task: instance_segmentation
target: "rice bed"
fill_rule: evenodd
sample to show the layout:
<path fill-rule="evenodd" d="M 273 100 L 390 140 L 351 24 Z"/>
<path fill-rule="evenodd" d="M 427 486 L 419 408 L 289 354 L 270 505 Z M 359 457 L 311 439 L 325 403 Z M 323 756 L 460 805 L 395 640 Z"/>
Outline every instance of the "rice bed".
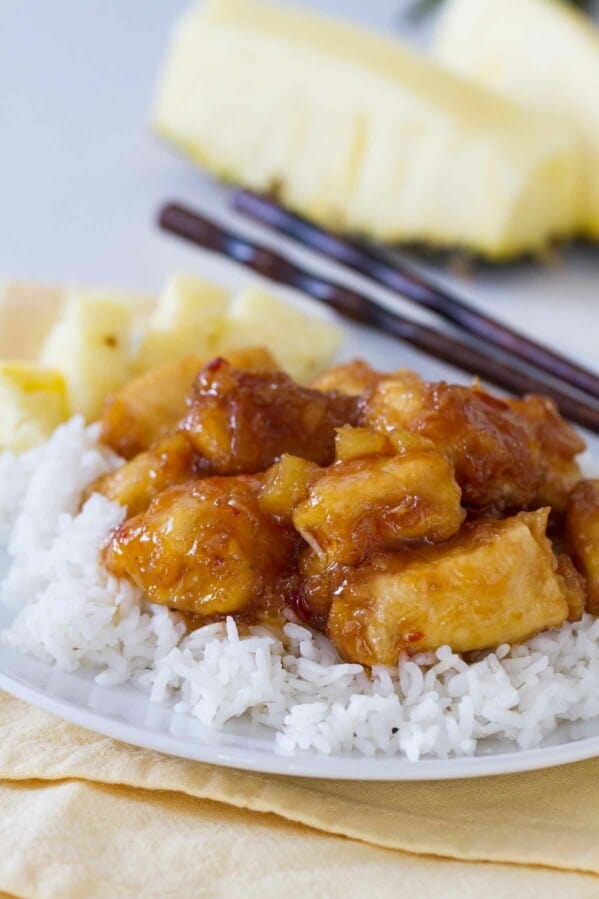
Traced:
<path fill-rule="evenodd" d="M 98 443 L 98 428 L 76 418 L 57 429 L 48 444 L 17 457 L 9 453 L 0 454 L 0 550 L 8 554 L 8 569 L 0 585 L 0 600 L 16 610 L 12 625 L 0 635 L 4 643 L 68 671 L 94 666 L 99 684 L 116 685 L 131 681 L 156 701 L 173 703 L 177 711 L 196 717 L 205 726 L 220 729 L 239 715 L 272 729 L 276 752 L 289 754 L 299 749 L 334 755 L 347 752 L 401 754 L 410 759 L 474 754 L 480 742 L 497 737 L 523 749 L 539 745 L 563 721 L 581 721 L 599 717 L 599 620 L 587 615 L 580 621 L 539 635 L 521 646 L 502 646 L 468 663 L 445 646 L 433 653 L 401 660 L 396 668 L 375 667 L 369 675 L 360 665 L 343 663 L 327 638 L 290 619 L 279 634 L 257 626 L 241 636 L 233 620 L 205 626 L 187 635 L 176 613 L 148 603 L 136 588 L 109 575 L 99 562 L 99 548 L 109 532 L 125 518 L 125 509 L 96 494 L 79 510 L 80 491 L 95 478 L 121 463 L 119 459 Z"/>

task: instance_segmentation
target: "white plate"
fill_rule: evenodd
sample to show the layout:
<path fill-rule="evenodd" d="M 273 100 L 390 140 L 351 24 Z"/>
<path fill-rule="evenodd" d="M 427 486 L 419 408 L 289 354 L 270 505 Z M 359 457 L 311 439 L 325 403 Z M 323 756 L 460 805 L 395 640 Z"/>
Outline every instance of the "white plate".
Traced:
<path fill-rule="evenodd" d="M 0 187 L 6 224 L 0 243 L 0 278 L 10 274 L 38 281 L 111 283 L 143 290 L 157 290 L 169 273 L 179 270 L 202 273 L 236 287 L 247 275 L 179 241 L 165 237 L 152 225 L 159 203 L 176 197 L 230 219 L 222 192 L 152 138 L 145 124 L 155 75 L 170 23 L 190 0 L 173 0 L 168 4 L 131 0 L 126 4 L 95 4 L 94 11 L 75 0 L 56 0 L 52 3 L 7 4 L 0 33 L 0 102 L 12 127 L 4 130 Z M 111 690 L 94 685 L 90 674 L 66 674 L 0 647 L 0 688 L 77 724 L 130 743 L 198 760 L 256 770 L 319 777 L 378 779 L 434 779 L 505 773 L 560 764 L 599 754 L 599 722 L 587 732 L 566 726 L 553 737 L 559 744 L 524 752 L 504 751 L 499 747 L 473 758 L 411 762 L 395 757 L 327 759 L 310 753 L 288 758 L 273 755 L 271 735 L 234 731 L 219 735 L 201 729 L 198 723 L 151 703 L 129 686 Z M 563 267 L 549 271 L 533 266 L 482 272 L 477 279 L 460 282 L 460 289 L 484 308 L 591 364 L 596 357 L 597 309 L 597 251 L 574 250 Z M 449 375 L 448 370 L 394 344 L 355 330 L 346 355 L 362 354 L 381 367 L 413 366 L 432 379 Z M 366 4 L 359 0 L 304 0 L 338 14 L 354 14 L 370 25 L 398 24 L 398 0 Z M 23 180 L 14 174 L 27 172 L 27 202 L 23 202 Z"/>
<path fill-rule="evenodd" d="M 108 688 L 94 684 L 91 672 L 64 673 L 52 666 L 21 655 L 12 650 L 0 648 L 0 688 L 21 699 L 77 725 L 124 742 L 188 759 L 247 770 L 307 777 L 361 780 L 440 780 L 513 773 L 559 765 L 599 756 L 599 719 L 580 725 L 562 725 L 552 737 L 551 743 L 537 749 L 521 751 L 489 744 L 482 755 L 441 760 L 428 758 L 412 763 L 400 757 L 346 755 L 326 757 L 312 752 L 299 752 L 290 757 L 275 754 L 273 732 L 237 723 L 222 732 L 209 731 L 191 717 L 175 713 L 169 706 L 152 702 L 130 685 Z"/>
<path fill-rule="evenodd" d="M 381 755 L 371 758 L 354 755 L 326 757 L 313 752 L 298 752 L 292 757 L 277 755 L 274 750 L 274 736 L 271 730 L 240 722 L 229 725 L 224 732 L 210 731 L 190 716 L 175 713 L 168 705 L 153 703 L 131 685 L 107 688 L 94 684 L 92 671 L 66 673 L 0 645 L 0 688 L 26 701 L 83 727 L 131 744 L 194 760 L 250 770 L 311 777 L 375 780 L 424 780 L 460 778 L 517 772 L 563 764 L 599 755 L 599 719 L 584 723 L 562 724 L 543 748 L 519 751 L 508 745 L 484 741 L 480 755 L 442 760 L 428 758 L 413 763 L 399 756 L 388 757 Z M 404 366 L 414 366 L 424 375 L 432 378 L 450 374 L 447 369 L 401 348 L 394 341 L 348 326 L 344 355 L 350 358 L 359 353 L 384 370 Z M 0 629 L 7 626 L 13 613 L 0 607 Z"/>

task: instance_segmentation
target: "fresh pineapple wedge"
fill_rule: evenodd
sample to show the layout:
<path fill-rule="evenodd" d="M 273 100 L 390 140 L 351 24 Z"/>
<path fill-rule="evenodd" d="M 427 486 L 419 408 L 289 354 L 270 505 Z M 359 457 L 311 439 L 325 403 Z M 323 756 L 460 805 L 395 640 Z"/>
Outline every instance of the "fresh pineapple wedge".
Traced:
<path fill-rule="evenodd" d="M 0 362 L 0 450 L 10 450 L 18 453 L 34 447 L 47 439 L 55 427 L 68 417 L 69 411 L 65 379 L 60 372 L 25 362 Z"/>
<path fill-rule="evenodd" d="M 177 275 L 170 278 L 150 319 L 134 363 L 136 372 L 144 372 L 170 361 L 190 355 L 208 358 L 215 351 L 229 305 L 228 290 L 198 277 L 186 275 Z"/>
<path fill-rule="evenodd" d="M 560 119 L 562 132 L 581 137 L 584 173 L 579 229 L 589 237 L 599 238 L 599 30 L 590 18 L 560 0 L 450 0 L 442 19 L 435 45 L 436 58 L 457 72 L 488 88 L 492 88 L 534 110 L 544 110 Z"/>
<path fill-rule="evenodd" d="M 123 297 L 101 291 L 88 290 L 72 292 L 67 298 L 62 314 L 48 335 L 40 355 L 40 364 L 61 371 L 66 380 L 71 413 L 82 413 L 87 420 L 94 420 L 100 413 L 106 396 L 119 387 L 131 376 L 130 349 L 132 323 L 135 316 L 135 308 Z"/>
<path fill-rule="evenodd" d="M 319 16 L 253 0 L 210 0 L 185 14 L 175 29 L 157 94 L 153 118 L 156 131 L 215 174 L 258 190 L 276 190 L 284 203 L 328 227 L 362 233 L 385 241 L 419 241 L 442 247 L 462 246 L 496 259 L 542 249 L 553 237 L 572 234 L 580 216 L 580 162 L 576 141 L 553 122 L 451 74 L 392 40 Z"/>
<path fill-rule="evenodd" d="M 233 299 L 220 342 L 219 351 L 223 353 L 249 346 L 260 346 L 269 350 L 278 364 L 299 382 L 309 382 L 328 365 L 341 343 L 342 333 L 338 327 L 315 317 L 309 316 L 274 297 L 257 284 L 244 289 Z"/>

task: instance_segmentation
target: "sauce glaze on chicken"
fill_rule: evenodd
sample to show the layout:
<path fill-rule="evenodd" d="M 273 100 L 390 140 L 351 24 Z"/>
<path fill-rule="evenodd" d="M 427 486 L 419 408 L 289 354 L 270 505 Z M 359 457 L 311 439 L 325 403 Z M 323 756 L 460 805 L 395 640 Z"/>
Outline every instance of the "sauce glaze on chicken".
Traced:
<path fill-rule="evenodd" d="M 427 383 L 411 372 L 377 373 L 361 360 L 329 370 L 307 389 L 280 372 L 265 350 L 245 350 L 241 360 L 213 360 L 190 376 L 191 360 L 165 366 L 131 383 L 106 404 L 102 439 L 130 460 L 90 487 L 128 507 L 129 517 L 113 534 L 103 556 L 110 572 L 135 582 L 152 601 L 192 615 L 195 626 L 230 614 L 245 622 L 269 621 L 289 608 L 329 637 L 344 658 L 366 664 L 395 664 L 400 654 L 427 651 L 448 643 L 457 652 L 479 651 L 506 642 L 521 642 L 538 632 L 581 617 L 590 594 L 589 611 L 599 613 L 599 482 L 582 482 L 576 458 L 585 445 L 546 398 L 501 399 L 480 388 Z M 546 532 L 551 517 L 552 537 L 565 542 L 569 555 L 556 550 Z"/>

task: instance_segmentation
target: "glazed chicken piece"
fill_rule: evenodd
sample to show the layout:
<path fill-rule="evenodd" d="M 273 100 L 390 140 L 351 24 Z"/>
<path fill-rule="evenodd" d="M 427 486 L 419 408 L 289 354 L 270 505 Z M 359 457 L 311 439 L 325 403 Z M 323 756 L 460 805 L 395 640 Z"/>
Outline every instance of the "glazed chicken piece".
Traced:
<path fill-rule="evenodd" d="M 581 589 L 562 578 L 550 543 L 545 534 L 549 512 L 547 508 L 498 521 L 487 520 L 466 524 L 458 536 L 446 544 L 378 555 L 357 568 L 339 566 L 329 573 L 328 587 L 333 597 L 327 623 L 327 633 L 342 657 L 368 665 L 380 664 L 395 665 L 400 654 L 434 650 L 447 643 L 456 653 L 495 647 L 502 643 L 520 643 L 542 630 L 559 626 L 581 607 Z M 326 590 L 321 573 L 321 589 L 315 598 L 321 607 Z"/>
<path fill-rule="evenodd" d="M 556 511 L 561 513 L 565 511 L 569 494 L 581 477 L 580 467 L 575 460 L 576 456 L 584 451 L 585 443 L 577 433 L 561 416 L 554 402 L 546 397 L 535 395 L 527 395 L 520 399 L 506 399 L 507 405 L 521 416 L 530 426 L 540 448 L 545 470 L 544 479 L 537 498 L 539 505 L 549 505 Z"/>
<path fill-rule="evenodd" d="M 190 480 L 196 477 L 206 476 L 209 472 L 203 460 L 197 457 L 186 435 L 177 432 L 163 438 L 149 450 L 139 454 L 119 468 L 102 476 L 91 484 L 84 493 L 84 501 L 94 492 L 101 493 L 109 499 L 127 507 L 129 517 L 135 515 L 145 510 L 156 495 L 167 488 Z"/>
<path fill-rule="evenodd" d="M 465 513 L 460 504 L 461 491 L 456 482 L 452 467 L 444 455 L 436 450 L 431 442 L 407 433 L 407 447 L 400 444 L 401 432 L 394 432 L 395 446 L 389 443 L 389 451 L 360 457 L 359 451 L 364 452 L 369 434 L 360 429 L 344 428 L 338 436 L 338 444 L 343 457 L 323 472 L 308 488 L 306 498 L 297 505 L 293 513 L 293 525 L 318 555 L 326 556 L 328 561 L 356 565 L 368 554 L 424 541 L 435 543 L 447 540 L 455 535 L 464 521 Z M 373 434 L 373 440 L 384 439 L 384 435 Z"/>
<path fill-rule="evenodd" d="M 150 448 L 156 442 L 175 428 L 187 410 L 187 399 L 191 391 L 194 378 L 207 360 L 189 356 L 165 364 L 147 372 L 129 382 L 106 401 L 102 417 L 102 441 L 127 460 Z M 233 364 L 254 371 L 275 371 L 277 366 L 269 352 L 258 347 L 229 352 L 227 356 Z"/>
<path fill-rule="evenodd" d="M 286 587 L 285 578 L 289 576 L 295 559 L 298 541 L 297 535 L 261 510 L 257 498 L 259 480 L 251 478 L 221 478 L 215 477 L 175 486 L 159 494 L 145 512 L 128 520 L 116 530 L 105 552 L 105 564 L 116 577 L 127 577 L 142 589 L 151 601 L 206 618 L 228 614 L 244 615 L 273 604 L 281 608 Z"/>
<path fill-rule="evenodd" d="M 532 398 L 509 404 L 476 386 L 470 388 L 443 383 L 426 383 L 410 372 L 403 372 L 381 382 L 365 395 L 362 406 L 362 420 L 373 427 L 389 431 L 395 428 L 405 428 L 428 438 L 454 463 L 457 480 L 462 489 L 464 506 L 492 516 L 519 509 L 537 508 L 550 497 L 559 507 L 578 470 L 574 458 L 583 446 L 551 405 Z"/>
<path fill-rule="evenodd" d="M 568 550 L 578 568 L 585 577 L 588 589 L 588 603 L 587 610 L 594 615 L 599 615 L 599 480 L 584 480 L 577 484 L 569 498 L 566 516 L 566 538 Z"/>
<path fill-rule="evenodd" d="M 357 399 L 341 394 L 323 392 L 302 387 L 282 372 L 249 372 L 236 369 L 222 358 L 204 367 L 196 379 L 188 413 L 181 424 L 197 452 L 207 459 L 216 474 L 253 473 L 263 471 L 285 452 L 295 455 L 325 466 L 334 460 L 335 427 L 355 421 L 357 414 Z"/>
<path fill-rule="evenodd" d="M 586 580 L 577 570 L 569 554 L 565 553 L 556 554 L 558 574 L 562 577 L 564 583 L 569 610 L 568 620 L 572 622 L 580 620 L 586 609 L 589 597 L 588 592 L 588 586 Z"/>
<path fill-rule="evenodd" d="M 371 368 L 365 361 L 357 359 L 332 368 L 326 371 L 313 381 L 311 386 L 317 389 L 325 391 L 338 391 L 349 395 L 358 396 L 366 390 L 375 386 L 385 376 Z"/>

